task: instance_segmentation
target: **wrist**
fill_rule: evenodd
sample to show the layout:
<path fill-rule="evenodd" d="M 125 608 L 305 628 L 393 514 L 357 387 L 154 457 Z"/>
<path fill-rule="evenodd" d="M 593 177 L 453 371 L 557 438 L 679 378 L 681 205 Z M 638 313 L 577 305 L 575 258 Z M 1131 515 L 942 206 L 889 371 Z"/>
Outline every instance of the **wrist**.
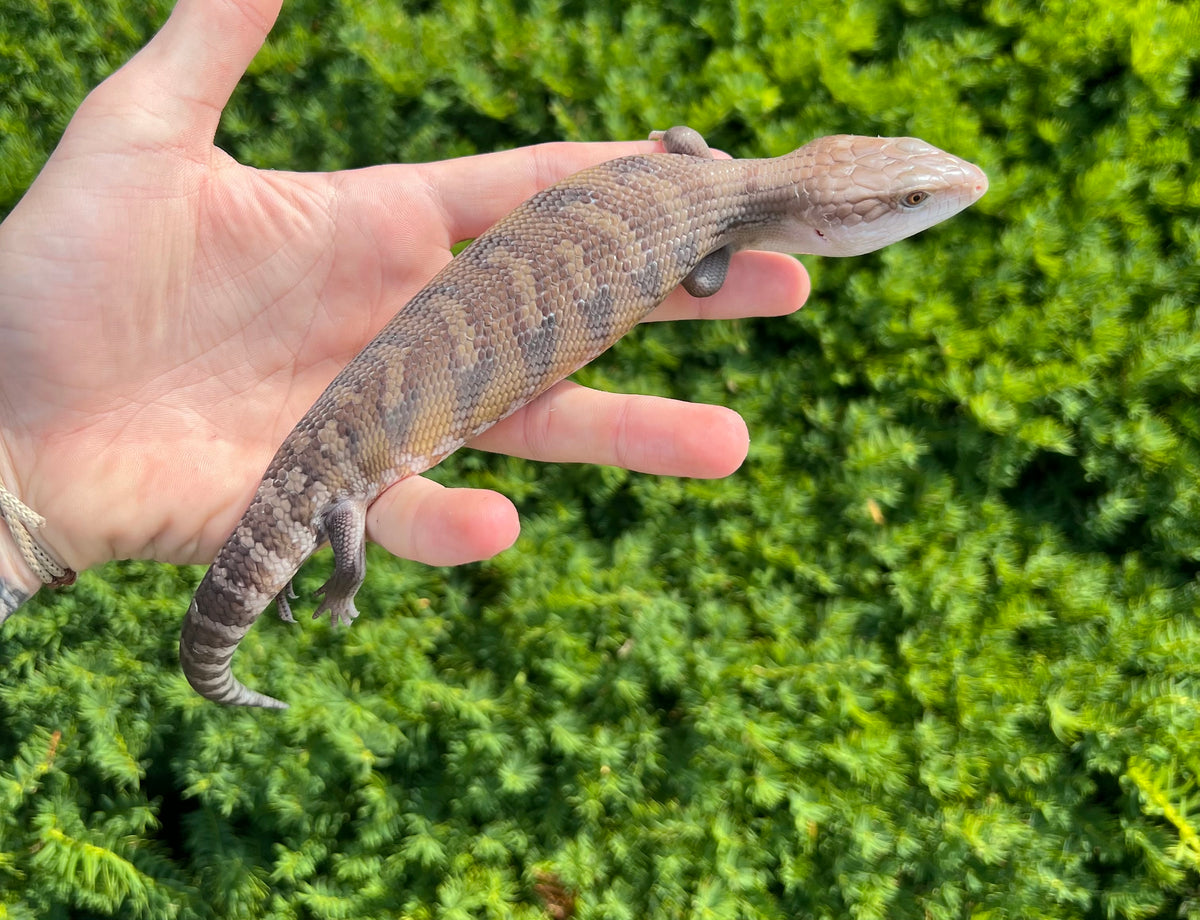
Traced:
<path fill-rule="evenodd" d="M 44 521 L 20 502 L 19 497 L 5 485 L 15 485 L 15 474 L 0 443 L 0 623 L 32 596 L 43 583 L 67 584 L 74 580 L 74 572 L 60 562 L 36 537 L 36 531 Z"/>
<path fill-rule="evenodd" d="M 10 576 L 8 568 L 0 560 L 0 625 L 32 596 L 40 585 L 38 580 L 27 567 L 21 564 L 20 568 L 24 573 L 24 578 L 16 574 Z"/>
<path fill-rule="evenodd" d="M 0 624 L 35 593 L 41 587 L 41 581 L 24 560 L 16 542 L 5 523 L 0 522 Z"/>

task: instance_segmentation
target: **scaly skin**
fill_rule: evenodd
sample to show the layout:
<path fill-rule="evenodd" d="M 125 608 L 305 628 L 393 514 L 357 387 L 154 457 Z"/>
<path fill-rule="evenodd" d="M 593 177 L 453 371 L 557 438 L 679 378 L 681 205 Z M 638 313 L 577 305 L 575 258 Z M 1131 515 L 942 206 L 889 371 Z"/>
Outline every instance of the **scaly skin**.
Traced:
<path fill-rule="evenodd" d="M 222 549 L 196 592 L 183 626 L 179 653 L 187 680 L 204 697 L 227 704 L 285 708 L 285 704 L 245 687 L 233 677 L 230 662 L 240 640 L 273 598 L 285 620 L 292 620 L 287 600 L 291 579 L 305 559 L 324 542 L 332 543 L 336 570 L 319 592 L 335 623 L 349 624 L 357 615 L 352 600 L 365 575 L 364 534 L 367 507 L 390 484 L 423 471 L 610 347 L 681 284 L 697 297 L 719 290 L 732 252 L 751 248 L 825 255 L 854 255 L 872 251 L 941 221 L 975 202 L 988 186 L 979 168 L 916 140 L 838 136 L 819 139 L 783 157 L 759 160 L 715 160 L 700 135 L 684 127 L 663 134 L 664 154 L 626 157 L 582 171 L 534 196 L 476 240 L 408 303 L 335 379 L 280 446 L 243 518 Z"/>

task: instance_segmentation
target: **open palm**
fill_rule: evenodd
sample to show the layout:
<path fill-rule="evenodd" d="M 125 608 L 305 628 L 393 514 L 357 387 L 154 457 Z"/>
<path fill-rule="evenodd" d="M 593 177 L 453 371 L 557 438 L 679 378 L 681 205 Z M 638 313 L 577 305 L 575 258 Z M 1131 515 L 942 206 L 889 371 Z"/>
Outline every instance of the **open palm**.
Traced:
<path fill-rule="evenodd" d="M 146 49 L 87 97 L 40 177 L 0 229 L 0 481 L 48 520 L 43 539 L 75 569 L 124 556 L 188 562 L 209 560 L 241 514 L 275 448 L 340 367 L 450 258 L 451 244 L 476 235 L 533 192 L 582 167 L 622 154 L 657 149 L 653 143 L 547 145 L 441 163 L 319 174 L 268 172 L 240 165 L 212 144 L 221 110 L 278 12 L 279 0 L 181 0 L 169 21 Z M 746 453 L 746 431 L 739 417 L 725 409 L 598 393 L 564 383 L 478 440 L 475 445 L 534 458 L 614 463 L 651 472 L 714 477 L 735 469 Z M 388 490 L 371 509 L 368 534 L 397 554 L 443 565 L 483 558 L 509 545 L 518 532 L 515 510 L 503 496 L 481 490 L 445 489 L 417 476 Z M 803 270 L 789 257 L 747 253 L 739 258 L 724 290 L 702 306 L 706 316 L 783 313 L 798 307 L 808 289 Z M 697 316 L 701 305 L 678 291 L 655 318 Z"/>

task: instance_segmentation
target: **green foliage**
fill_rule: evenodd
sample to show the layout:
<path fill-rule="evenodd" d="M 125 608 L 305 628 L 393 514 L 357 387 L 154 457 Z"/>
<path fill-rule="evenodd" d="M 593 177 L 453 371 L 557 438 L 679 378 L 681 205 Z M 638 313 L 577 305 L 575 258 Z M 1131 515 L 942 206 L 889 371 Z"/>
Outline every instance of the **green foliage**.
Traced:
<path fill-rule="evenodd" d="M 683 481 L 463 454 L 438 469 L 444 480 L 499 488 L 521 504 L 525 529 L 517 548 L 486 564 L 436 572 L 374 554 L 355 629 L 285 628 L 267 617 L 242 645 L 237 672 L 295 705 L 283 715 L 222 710 L 192 695 L 177 672 L 177 628 L 198 571 L 125 562 L 85 575 L 75 590 L 38 598 L 0 633 L 0 917 L 523 918 L 753 918 L 1200 918 L 1200 635 L 1195 616 L 1200 555 L 1200 171 L 1200 14 L 1191 2 L 783 2 L 586 4 L 571 0 L 450 0 L 444 3 L 291 2 L 224 119 L 220 143 L 255 166 L 317 169 L 435 158 L 547 139 L 626 137 L 685 121 L 736 155 L 778 154 L 821 132 L 914 133 L 982 164 L 993 179 L 988 197 L 947 226 L 868 258 L 813 263 L 814 302 L 793 319 L 643 328 L 581 376 L 591 384 L 730 404 L 746 415 L 754 438 L 747 466 L 724 482 Z M 1 0 L 0 209 L 16 202 L 87 89 L 129 55 L 163 17 L 165 4 Z M 320 556 L 299 580 L 308 593 L 325 578 Z"/>

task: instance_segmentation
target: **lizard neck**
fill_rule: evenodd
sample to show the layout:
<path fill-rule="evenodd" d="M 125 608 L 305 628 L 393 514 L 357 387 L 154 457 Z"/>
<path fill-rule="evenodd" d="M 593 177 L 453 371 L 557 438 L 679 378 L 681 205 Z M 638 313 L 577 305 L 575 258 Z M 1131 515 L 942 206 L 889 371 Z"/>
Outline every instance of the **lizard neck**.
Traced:
<path fill-rule="evenodd" d="M 726 233 L 729 242 L 735 250 L 752 249 L 777 251 L 791 254 L 810 251 L 797 236 L 797 224 L 801 219 L 806 223 L 812 222 L 814 206 L 809 197 L 808 187 L 813 169 L 810 159 L 798 156 L 797 151 L 782 157 L 725 161 L 731 168 L 731 179 L 737 184 L 739 205 L 729 215 Z"/>

